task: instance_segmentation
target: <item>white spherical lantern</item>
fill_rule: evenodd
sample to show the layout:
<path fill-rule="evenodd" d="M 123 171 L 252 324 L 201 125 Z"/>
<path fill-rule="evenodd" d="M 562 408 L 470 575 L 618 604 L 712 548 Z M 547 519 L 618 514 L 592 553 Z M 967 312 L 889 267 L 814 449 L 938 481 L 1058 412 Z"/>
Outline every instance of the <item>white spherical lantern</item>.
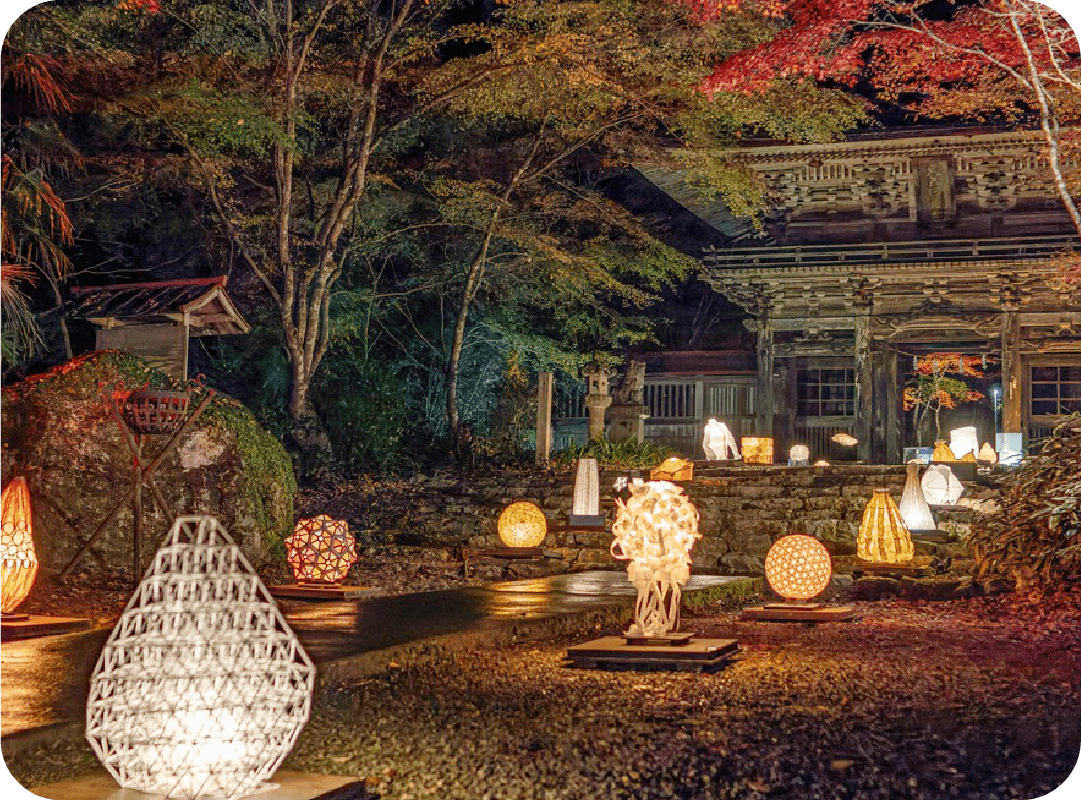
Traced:
<path fill-rule="evenodd" d="M 803 534 L 793 534 L 781 538 L 773 544 L 767 554 L 764 564 L 765 578 L 775 593 L 789 600 L 804 601 L 812 599 L 828 587 L 832 573 L 832 562 L 828 551 L 816 538 Z"/>

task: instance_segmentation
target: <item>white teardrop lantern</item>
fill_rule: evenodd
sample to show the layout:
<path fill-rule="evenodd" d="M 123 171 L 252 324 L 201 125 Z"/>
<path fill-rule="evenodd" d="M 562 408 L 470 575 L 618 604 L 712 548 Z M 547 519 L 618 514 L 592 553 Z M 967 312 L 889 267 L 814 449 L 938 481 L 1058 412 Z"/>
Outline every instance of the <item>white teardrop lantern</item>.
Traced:
<path fill-rule="evenodd" d="M 907 528 L 911 531 L 918 530 L 936 530 L 936 525 L 934 519 L 925 497 L 919 477 L 920 462 L 913 460 L 908 463 L 906 482 L 899 505 L 899 510 Z"/>

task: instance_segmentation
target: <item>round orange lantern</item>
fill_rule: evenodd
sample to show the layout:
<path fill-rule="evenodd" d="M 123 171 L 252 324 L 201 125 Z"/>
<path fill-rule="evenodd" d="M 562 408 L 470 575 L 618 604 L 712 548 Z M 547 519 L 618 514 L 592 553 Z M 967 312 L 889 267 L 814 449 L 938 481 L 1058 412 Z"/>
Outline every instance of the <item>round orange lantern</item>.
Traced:
<path fill-rule="evenodd" d="M 327 515 L 322 514 L 310 519 L 303 519 L 298 522 L 292 535 L 285 540 L 288 562 L 298 583 L 336 584 L 342 582 L 346 577 L 350 568 L 357 560 L 354 536 L 349 531 L 347 521 L 333 519 Z"/>
<path fill-rule="evenodd" d="M 0 610 L 7 616 L 26 598 L 33 584 L 39 566 L 32 539 L 30 497 L 25 478 L 17 477 L 11 480 L 0 496 L 0 516 L 2 523 L 0 534 Z"/>
<path fill-rule="evenodd" d="M 831 558 L 827 550 L 816 538 L 803 534 L 794 534 L 783 537 L 775 542 L 767 553 L 764 565 L 765 577 L 770 586 L 776 593 L 789 600 L 806 601 L 816 596 L 826 589 L 830 581 L 832 570 Z"/>
<path fill-rule="evenodd" d="M 543 513 L 535 504 L 525 501 L 511 503 L 501 514 L 497 523 L 498 535 L 506 546 L 516 548 L 527 548 L 538 547 L 545 539 L 547 522 Z"/>

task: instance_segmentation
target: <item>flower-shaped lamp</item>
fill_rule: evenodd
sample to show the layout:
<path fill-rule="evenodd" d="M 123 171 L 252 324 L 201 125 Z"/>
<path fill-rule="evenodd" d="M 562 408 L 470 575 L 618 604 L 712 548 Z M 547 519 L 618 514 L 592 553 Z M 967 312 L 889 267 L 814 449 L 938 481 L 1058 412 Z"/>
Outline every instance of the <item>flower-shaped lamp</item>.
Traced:
<path fill-rule="evenodd" d="M 355 541 L 345 520 L 336 520 L 323 513 L 313 518 L 299 520 L 294 531 L 285 541 L 287 552 L 287 560 L 293 572 L 295 580 L 300 583 L 337 584 L 345 580 L 350 568 L 357 560 Z"/>

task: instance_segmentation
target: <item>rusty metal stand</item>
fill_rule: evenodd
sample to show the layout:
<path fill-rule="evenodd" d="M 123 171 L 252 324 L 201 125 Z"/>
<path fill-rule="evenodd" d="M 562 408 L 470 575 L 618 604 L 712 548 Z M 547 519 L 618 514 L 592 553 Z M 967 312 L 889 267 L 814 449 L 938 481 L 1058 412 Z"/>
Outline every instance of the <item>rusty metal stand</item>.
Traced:
<path fill-rule="evenodd" d="M 142 572 L 142 489 L 145 484 L 150 490 L 155 505 L 172 525 L 174 518 L 168 509 L 163 496 L 153 477 L 155 472 L 165 458 L 179 443 L 181 439 L 203 412 L 216 393 L 215 389 L 209 389 L 197 408 L 187 418 L 154 459 L 144 466 L 143 459 L 143 433 L 134 432 L 127 422 L 121 409 L 113 397 L 113 385 L 102 388 L 102 398 L 109 413 L 122 432 L 122 437 L 133 457 L 133 483 L 124 495 L 97 527 L 60 574 L 60 578 L 67 578 L 106 528 L 127 504 L 131 504 L 133 516 L 133 585 L 138 586 Z"/>

